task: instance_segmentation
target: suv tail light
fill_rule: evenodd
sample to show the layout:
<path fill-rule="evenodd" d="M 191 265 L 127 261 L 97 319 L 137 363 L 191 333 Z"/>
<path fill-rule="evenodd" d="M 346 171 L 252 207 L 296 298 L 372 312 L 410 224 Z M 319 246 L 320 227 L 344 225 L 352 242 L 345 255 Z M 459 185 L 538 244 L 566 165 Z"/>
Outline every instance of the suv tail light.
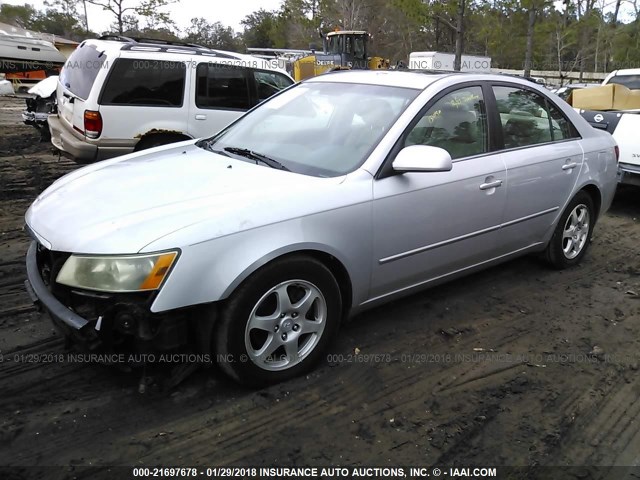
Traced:
<path fill-rule="evenodd" d="M 614 149 L 616 158 L 616 162 L 620 163 L 619 162 L 619 155 L 620 157 L 619 146 L 617 145 L 615 145 Z"/>
<path fill-rule="evenodd" d="M 97 111 L 85 110 L 84 115 L 84 126 L 85 134 L 88 138 L 95 139 L 101 135 L 103 124 L 100 112 Z"/>

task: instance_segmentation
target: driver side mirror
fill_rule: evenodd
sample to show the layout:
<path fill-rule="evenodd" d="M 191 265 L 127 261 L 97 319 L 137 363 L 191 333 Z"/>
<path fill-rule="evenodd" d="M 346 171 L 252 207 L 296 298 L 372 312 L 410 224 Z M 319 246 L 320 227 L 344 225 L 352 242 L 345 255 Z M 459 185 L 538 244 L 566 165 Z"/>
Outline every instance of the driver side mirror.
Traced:
<path fill-rule="evenodd" d="M 445 150 L 438 147 L 423 145 L 413 145 L 404 148 L 399 152 L 392 164 L 393 169 L 397 172 L 442 172 L 452 170 L 452 160 L 450 154 Z"/>

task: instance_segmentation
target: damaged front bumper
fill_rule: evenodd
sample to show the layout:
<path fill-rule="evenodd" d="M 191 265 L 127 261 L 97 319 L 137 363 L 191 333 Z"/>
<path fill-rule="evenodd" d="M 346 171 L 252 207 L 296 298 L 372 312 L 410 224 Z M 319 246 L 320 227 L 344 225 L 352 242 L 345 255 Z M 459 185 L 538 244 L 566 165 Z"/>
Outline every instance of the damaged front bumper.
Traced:
<path fill-rule="evenodd" d="M 159 313 L 153 313 L 149 310 L 155 294 L 150 292 L 111 294 L 76 289 L 54 283 L 57 274 L 70 254 L 50 251 L 34 240 L 30 246 L 26 257 L 27 277 L 25 286 L 35 304 L 47 311 L 57 329 L 71 342 L 82 346 L 91 351 L 143 354 L 154 352 L 186 352 L 209 353 L 211 317 L 203 313 L 202 307 L 194 307 Z"/>

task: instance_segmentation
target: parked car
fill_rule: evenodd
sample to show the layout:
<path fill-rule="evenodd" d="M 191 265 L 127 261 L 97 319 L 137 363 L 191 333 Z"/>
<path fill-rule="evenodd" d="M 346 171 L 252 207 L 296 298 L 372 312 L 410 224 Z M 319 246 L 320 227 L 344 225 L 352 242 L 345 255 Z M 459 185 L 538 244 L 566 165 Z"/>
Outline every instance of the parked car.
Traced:
<path fill-rule="evenodd" d="M 49 119 L 52 143 L 62 154 L 73 158 L 80 163 L 89 163 L 161 145 L 214 134 L 261 101 L 295 82 L 285 71 L 273 67 L 269 61 L 246 55 L 209 49 L 189 44 L 114 36 L 105 36 L 98 40 L 88 40 L 80 44 L 65 64 L 61 72 L 57 90 L 58 115 Z"/>
<path fill-rule="evenodd" d="M 566 101 L 569 96 L 574 90 L 600 86 L 599 84 L 577 83 L 569 84 L 557 88 L 551 91 Z"/>
<path fill-rule="evenodd" d="M 612 72 L 606 77 L 601 86 L 612 85 L 621 85 L 621 91 L 609 90 L 603 95 L 599 94 L 596 102 L 586 108 L 581 105 L 577 106 L 578 111 L 593 127 L 610 133 L 619 146 L 620 152 L 618 175 L 618 183 L 630 185 L 640 186 L 640 145 L 638 144 L 637 133 L 640 128 L 640 69 L 623 69 Z M 629 89 L 634 92 L 625 100 L 624 90 Z"/>
<path fill-rule="evenodd" d="M 624 69 L 616 70 L 610 73 L 605 79 L 601 85 L 613 84 L 612 83 L 623 85 L 632 90 L 640 90 L 640 69 L 636 68 L 637 69 Z"/>
<path fill-rule="evenodd" d="M 26 108 L 22 113 L 23 122 L 36 128 L 40 133 L 41 137 L 41 141 L 50 141 L 50 134 L 48 121 L 48 117 L 57 112 L 55 93 L 58 81 L 58 75 L 53 75 L 42 80 L 28 90 L 28 93 L 34 96 L 25 99 L 26 104 Z"/>
<path fill-rule="evenodd" d="M 34 239 L 27 254 L 28 287 L 63 332 L 96 348 L 158 350 L 189 348 L 215 353 L 226 373 L 244 384 L 257 385 L 280 381 L 306 371 L 319 360 L 344 318 L 379 304 L 530 252 L 544 252 L 552 266 L 563 269 L 578 264 L 586 253 L 596 220 L 610 207 L 616 185 L 616 144 L 610 135 L 592 128 L 578 113 L 541 87 L 525 80 L 485 74 L 430 74 L 396 71 L 348 71 L 316 76 L 272 97 L 216 135 L 199 141 L 187 141 L 90 165 L 60 178 L 37 198 L 26 213 L 26 227 Z"/>

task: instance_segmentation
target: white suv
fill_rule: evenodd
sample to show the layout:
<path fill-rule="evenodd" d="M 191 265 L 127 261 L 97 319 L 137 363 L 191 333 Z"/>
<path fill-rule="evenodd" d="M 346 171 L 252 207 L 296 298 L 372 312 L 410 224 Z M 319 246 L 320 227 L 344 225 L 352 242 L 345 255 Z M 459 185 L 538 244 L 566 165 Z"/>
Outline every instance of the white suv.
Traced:
<path fill-rule="evenodd" d="M 114 36 L 106 36 L 96 40 L 89 40 L 82 42 L 64 65 L 57 88 L 58 114 L 49 118 L 52 144 L 63 154 L 81 163 L 89 163 L 164 144 L 212 135 L 226 126 L 258 103 L 295 82 L 290 76 L 267 60 L 240 54 L 209 49 L 198 45 Z"/>

